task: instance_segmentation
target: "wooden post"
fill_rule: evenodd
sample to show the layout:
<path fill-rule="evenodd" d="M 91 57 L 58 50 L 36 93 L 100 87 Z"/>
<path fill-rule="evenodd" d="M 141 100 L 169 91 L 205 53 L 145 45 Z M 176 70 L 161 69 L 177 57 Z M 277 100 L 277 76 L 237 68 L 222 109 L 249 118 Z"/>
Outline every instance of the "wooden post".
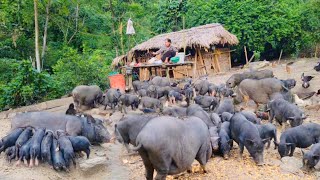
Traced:
<path fill-rule="evenodd" d="M 229 52 L 229 69 L 230 71 L 232 67 L 231 60 L 231 52 Z"/>
<path fill-rule="evenodd" d="M 248 64 L 248 59 L 246 46 L 244 46 L 245 57 L 246 59 L 246 64 Z"/>
<path fill-rule="evenodd" d="M 215 58 L 216 63 L 218 70 L 218 72 L 221 72 L 221 70 L 219 62 L 217 55 L 218 56 L 216 53 Z"/>
<path fill-rule="evenodd" d="M 197 49 L 199 57 L 199 61 L 200 61 L 202 67 L 200 68 L 202 69 L 204 74 L 202 75 L 206 75 L 207 73 L 207 71 L 205 67 L 203 59 L 201 53 L 200 49 L 201 48 Z"/>
<path fill-rule="evenodd" d="M 195 58 L 193 68 L 193 80 L 196 76 L 196 72 L 197 64 L 197 55 L 198 57 L 197 52 L 196 50 L 195 54 Z"/>
<path fill-rule="evenodd" d="M 282 56 L 283 50 L 282 48 L 280 54 L 278 61 L 278 65 L 279 64 Z"/>

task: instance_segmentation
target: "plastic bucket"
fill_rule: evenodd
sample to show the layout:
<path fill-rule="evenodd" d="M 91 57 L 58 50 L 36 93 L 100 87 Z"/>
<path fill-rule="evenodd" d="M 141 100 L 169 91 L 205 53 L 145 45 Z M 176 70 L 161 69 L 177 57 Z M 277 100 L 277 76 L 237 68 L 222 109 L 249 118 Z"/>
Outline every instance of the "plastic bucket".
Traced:
<path fill-rule="evenodd" d="M 120 91 L 123 91 L 121 92 L 125 91 L 125 79 L 124 75 L 120 74 L 115 74 L 117 75 L 112 75 L 107 78 L 109 78 L 110 86 L 111 88 L 120 89 Z"/>
<path fill-rule="evenodd" d="M 184 63 L 185 55 L 185 53 L 181 52 L 183 53 L 178 53 L 178 55 L 176 55 L 180 58 L 179 59 L 178 63 Z"/>

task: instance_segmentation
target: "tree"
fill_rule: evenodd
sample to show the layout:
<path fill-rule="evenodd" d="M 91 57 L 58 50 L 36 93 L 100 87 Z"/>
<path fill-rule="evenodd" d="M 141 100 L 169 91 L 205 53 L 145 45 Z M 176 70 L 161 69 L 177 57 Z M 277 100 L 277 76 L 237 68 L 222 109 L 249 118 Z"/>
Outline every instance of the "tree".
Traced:
<path fill-rule="evenodd" d="M 51 0 L 48 0 L 46 7 L 46 18 L 44 28 L 43 43 L 41 55 L 42 63 L 42 67 L 43 69 L 44 58 L 46 49 L 47 39 L 47 34 L 49 19 L 49 10 L 51 2 Z"/>
<path fill-rule="evenodd" d="M 35 31 L 35 53 L 36 63 L 37 71 L 40 72 L 41 72 L 40 56 L 39 51 L 39 33 L 38 16 L 38 1 L 36 0 L 34 0 L 34 15 Z"/>

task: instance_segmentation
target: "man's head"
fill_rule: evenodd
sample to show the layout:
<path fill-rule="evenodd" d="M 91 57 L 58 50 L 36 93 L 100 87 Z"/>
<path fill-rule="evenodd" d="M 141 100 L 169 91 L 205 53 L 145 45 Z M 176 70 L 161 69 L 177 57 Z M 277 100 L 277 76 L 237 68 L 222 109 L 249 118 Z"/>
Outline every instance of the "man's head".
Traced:
<path fill-rule="evenodd" d="M 165 45 L 166 47 L 170 47 L 171 43 L 171 39 L 167 38 L 166 40 L 165 38 Z"/>

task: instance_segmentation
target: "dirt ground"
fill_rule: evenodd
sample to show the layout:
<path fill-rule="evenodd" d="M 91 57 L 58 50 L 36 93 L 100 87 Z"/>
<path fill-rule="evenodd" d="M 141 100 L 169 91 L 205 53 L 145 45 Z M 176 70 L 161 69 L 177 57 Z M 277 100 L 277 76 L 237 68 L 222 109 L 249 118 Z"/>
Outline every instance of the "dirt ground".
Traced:
<path fill-rule="evenodd" d="M 137 155 L 128 156 L 123 146 L 118 143 L 113 144 L 104 144 L 100 146 L 93 146 L 90 158 L 101 157 L 105 157 L 107 162 L 104 168 L 94 169 L 90 172 L 82 171 L 78 164 L 76 168 L 72 168 L 70 173 L 60 172 L 56 172 L 47 165 L 42 164 L 38 167 L 30 168 L 23 166 L 16 167 L 13 163 L 6 162 L 4 154 L 0 155 L 0 179 L 85 179 L 89 178 L 94 179 L 128 179 L 137 180 L 144 179 L 144 167 L 141 158 Z M 258 167 L 254 163 L 245 149 L 243 160 L 238 160 L 238 148 L 235 142 L 234 148 L 231 153 L 229 160 L 224 160 L 218 155 L 210 159 L 207 165 L 209 173 L 203 174 L 200 171 L 199 165 L 196 161 L 193 166 L 195 172 L 190 174 L 184 173 L 174 176 L 168 176 L 168 179 L 317 179 L 316 171 L 309 172 L 301 171 L 299 173 L 295 172 L 284 171 L 280 166 L 281 160 L 277 150 L 274 150 L 274 145 L 272 144 L 270 149 L 265 150 L 264 158 L 266 165 Z M 301 92 L 317 91 L 320 87 L 320 75 L 312 67 L 317 63 L 316 59 L 300 59 L 291 66 L 292 74 L 288 74 L 285 70 L 285 64 L 290 61 L 282 61 L 282 64 L 272 67 L 270 66 L 263 69 L 272 69 L 276 77 L 280 79 L 284 79 L 293 78 L 297 80 L 297 84 L 293 91 L 294 93 Z M 230 72 L 209 77 L 209 81 L 217 84 L 224 83 L 233 73 L 242 72 L 249 69 L 235 69 Z M 301 87 L 301 82 L 300 77 L 303 71 L 307 75 L 316 76 L 311 82 L 311 86 L 306 90 Z M 0 137 L 5 136 L 10 128 L 10 118 L 4 118 L 0 120 Z M 318 112 L 314 110 L 304 110 L 308 117 L 304 122 L 313 122 L 320 123 Z M 106 123 L 112 121 L 108 126 L 109 132 L 113 133 L 112 124 L 121 118 L 121 113 L 116 113 L 111 118 L 107 118 Z M 67 104 L 56 109 L 56 113 L 64 113 L 67 108 Z M 302 155 L 299 149 L 295 150 L 294 157 L 301 159 Z M 281 129 L 277 123 L 278 129 L 278 136 L 280 137 Z M 88 113 L 97 114 L 97 111 L 92 110 Z M 84 159 L 78 159 L 78 163 L 86 160 Z"/>

